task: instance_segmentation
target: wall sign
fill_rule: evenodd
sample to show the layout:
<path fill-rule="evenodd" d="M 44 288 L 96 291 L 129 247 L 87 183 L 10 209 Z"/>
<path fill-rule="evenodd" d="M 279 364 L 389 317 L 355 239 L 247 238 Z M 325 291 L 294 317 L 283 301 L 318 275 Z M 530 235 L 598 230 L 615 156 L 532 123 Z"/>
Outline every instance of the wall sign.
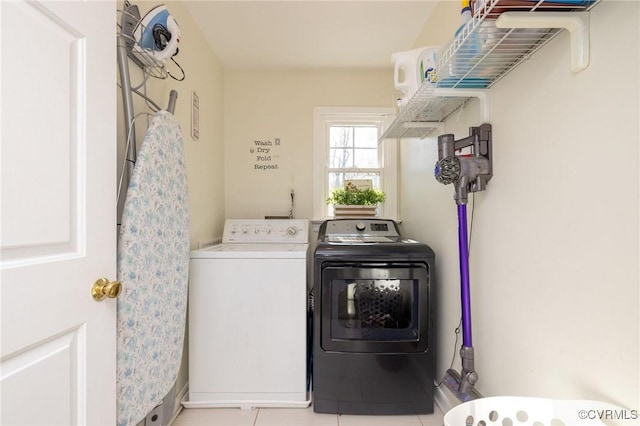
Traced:
<path fill-rule="evenodd" d="M 265 171 L 278 170 L 280 166 L 279 164 L 281 143 L 280 138 L 276 138 L 273 140 L 254 140 L 250 145 L 249 152 L 252 158 L 253 170 Z"/>

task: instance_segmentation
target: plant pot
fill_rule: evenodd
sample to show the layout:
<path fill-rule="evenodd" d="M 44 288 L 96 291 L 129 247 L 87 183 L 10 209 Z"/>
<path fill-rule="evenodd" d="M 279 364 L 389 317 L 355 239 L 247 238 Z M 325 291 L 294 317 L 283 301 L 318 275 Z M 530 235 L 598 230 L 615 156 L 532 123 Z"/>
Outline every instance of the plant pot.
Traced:
<path fill-rule="evenodd" d="M 334 205 L 334 217 L 338 218 L 343 217 L 373 217 L 377 216 L 377 205 Z"/>

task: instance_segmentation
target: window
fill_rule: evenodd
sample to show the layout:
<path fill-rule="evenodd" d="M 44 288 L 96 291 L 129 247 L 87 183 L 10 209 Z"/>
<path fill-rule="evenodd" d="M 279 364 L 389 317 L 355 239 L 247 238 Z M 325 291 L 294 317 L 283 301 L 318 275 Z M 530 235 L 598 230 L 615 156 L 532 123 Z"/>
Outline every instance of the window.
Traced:
<path fill-rule="evenodd" d="M 370 180 L 374 188 L 385 192 L 386 200 L 380 208 L 379 216 L 398 220 L 397 183 L 397 165 L 398 157 L 396 140 L 386 140 L 379 144 L 378 139 L 384 125 L 395 111 L 391 108 L 315 107 L 314 113 L 314 218 L 319 220 L 333 216 L 333 207 L 325 203 L 333 189 L 344 187 L 346 180 Z"/>

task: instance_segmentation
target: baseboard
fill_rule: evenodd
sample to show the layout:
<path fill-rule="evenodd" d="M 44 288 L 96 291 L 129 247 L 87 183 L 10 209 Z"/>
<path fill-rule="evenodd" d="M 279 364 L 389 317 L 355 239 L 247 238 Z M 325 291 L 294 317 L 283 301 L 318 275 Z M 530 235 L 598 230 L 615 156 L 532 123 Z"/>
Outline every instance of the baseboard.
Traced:
<path fill-rule="evenodd" d="M 439 408 L 443 415 L 456 406 L 460 404 L 460 401 L 456 398 L 454 394 L 449 391 L 447 387 L 441 384 L 435 383 L 435 388 L 434 399 L 436 404 Z M 183 385 L 180 391 L 176 393 L 174 405 L 174 414 L 166 426 L 171 426 L 183 408 L 182 402 L 188 392 L 188 382 Z"/>

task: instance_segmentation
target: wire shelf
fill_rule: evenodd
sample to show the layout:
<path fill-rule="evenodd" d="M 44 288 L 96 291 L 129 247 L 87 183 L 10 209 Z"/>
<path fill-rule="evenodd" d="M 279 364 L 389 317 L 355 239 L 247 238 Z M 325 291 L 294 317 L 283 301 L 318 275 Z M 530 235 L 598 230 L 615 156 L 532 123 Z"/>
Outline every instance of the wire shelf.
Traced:
<path fill-rule="evenodd" d="M 492 86 L 521 62 L 528 59 L 534 52 L 545 44 L 558 33 L 559 29 L 502 29 L 495 27 L 494 21 L 488 21 L 481 24 L 466 38 L 460 43 L 452 44 L 440 62 L 437 74 L 437 86 L 453 88 L 488 88 Z"/>
<path fill-rule="evenodd" d="M 456 33 L 455 39 L 439 53 L 436 65 L 436 83 L 425 82 L 403 108 L 395 119 L 380 138 L 427 137 L 444 121 L 453 113 L 465 105 L 476 93 L 469 93 L 469 89 L 480 93 L 492 86 L 548 42 L 560 32 L 563 28 L 499 28 L 496 24 L 496 20 L 503 12 L 524 12 L 544 18 L 540 12 L 579 12 L 591 9 L 600 0 L 557 0 L 553 2 L 542 0 L 537 1 L 515 0 L 487 0 L 472 2 L 476 8 L 472 19 Z"/>

